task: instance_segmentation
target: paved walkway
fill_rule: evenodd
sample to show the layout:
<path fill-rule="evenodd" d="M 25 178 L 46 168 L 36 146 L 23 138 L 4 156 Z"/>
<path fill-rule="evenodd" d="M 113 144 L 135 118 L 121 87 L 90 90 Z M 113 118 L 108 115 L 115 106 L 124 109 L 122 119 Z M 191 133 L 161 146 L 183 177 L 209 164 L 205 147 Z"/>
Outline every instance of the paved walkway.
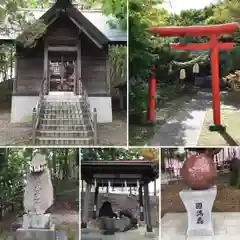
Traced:
<path fill-rule="evenodd" d="M 235 240 L 240 239 L 240 229 L 239 225 L 240 219 L 240 213 L 236 212 L 230 212 L 228 213 L 223 212 L 219 213 L 213 213 L 213 221 L 215 236 L 194 236 L 188 237 L 186 236 L 187 224 L 187 213 L 169 213 L 165 215 L 162 219 L 161 224 L 161 240 L 226 240 L 224 239 L 231 240 Z"/>
<path fill-rule="evenodd" d="M 148 145 L 155 146 L 195 146 L 197 145 L 202 125 L 204 121 L 206 111 L 212 107 L 212 92 L 205 92 L 201 91 L 189 102 L 185 103 L 183 107 L 176 113 L 176 115 L 171 118 L 163 125 L 156 128 L 154 137 L 149 141 Z M 228 92 L 221 92 L 221 108 L 227 108 L 234 109 L 235 107 L 225 101 L 226 96 Z"/>
<path fill-rule="evenodd" d="M 98 230 L 94 230 L 92 229 L 86 233 L 86 231 L 82 231 L 84 232 L 81 234 L 81 239 L 84 240 L 145 240 L 149 239 L 154 240 L 158 240 L 159 238 L 158 229 L 156 229 L 154 233 L 149 235 L 150 236 L 146 235 L 146 227 L 139 227 L 139 228 L 135 230 L 131 230 L 126 232 L 123 232 L 115 233 L 115 235 L 104 235 L 100 234 Z"/>

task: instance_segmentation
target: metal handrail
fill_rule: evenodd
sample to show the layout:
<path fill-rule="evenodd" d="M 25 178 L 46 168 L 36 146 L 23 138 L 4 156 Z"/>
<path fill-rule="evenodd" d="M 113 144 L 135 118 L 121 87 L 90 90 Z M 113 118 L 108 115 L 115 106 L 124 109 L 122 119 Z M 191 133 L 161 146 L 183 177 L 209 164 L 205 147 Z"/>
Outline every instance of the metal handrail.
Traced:
<path fill-rule="evenodd" d="M 32 121 L 32 142 L 35 146 L 36 142 L 36 132 L 39 125 L 40 119 L 40 115 L 43 103 L 44 97 L 47 93 L 47 82 L 45 78 L 44 78 L 41 84 L 41 87 L 39 95 L 39 99 L 36 105 L 37 106 L 33 108 Z"/>
<path fill-rule="evenodd" d="M 87 92 L 83 85 L 81 80 L 79 78 L 78 83 L 78 92 L 81 97 L 83 97 L 83 102 L 87 109 L 88 116 L 92 131 L 93 131 L 94 135 L 94 145 L 96 145 L 98 144 L 97 127 L 97 112 L 96 108 L 93 108 L 93 116 L 92 118 L 91 109 Z"/>

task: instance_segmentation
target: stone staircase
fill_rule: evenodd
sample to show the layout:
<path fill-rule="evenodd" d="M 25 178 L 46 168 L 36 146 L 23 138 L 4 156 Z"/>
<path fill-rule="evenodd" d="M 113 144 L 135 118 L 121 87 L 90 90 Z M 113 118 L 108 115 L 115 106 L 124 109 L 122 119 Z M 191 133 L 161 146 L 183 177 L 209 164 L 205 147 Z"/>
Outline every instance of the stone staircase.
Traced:
<path fill-rule="evenodd" d="M 92 121 L 89 117 L 89 113 L 86 104 L 81 96 L 70 93 L 68 94 L 67 93 L 60 95 L 56 94 L 50 95 L 45 95 L 42 100 L 40 113 L 39 116 L 39 124 L 36 130 L 36 145 L 77 145 L 79 146 L 84 145 L 94 145 L 94 129 L 92 123 Z"/>

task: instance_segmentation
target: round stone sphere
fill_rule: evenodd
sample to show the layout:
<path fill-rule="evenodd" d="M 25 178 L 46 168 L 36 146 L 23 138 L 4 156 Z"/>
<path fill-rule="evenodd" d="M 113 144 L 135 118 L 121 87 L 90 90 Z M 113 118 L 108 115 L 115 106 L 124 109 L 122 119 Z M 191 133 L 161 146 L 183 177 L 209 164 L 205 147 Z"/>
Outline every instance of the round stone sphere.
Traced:
<path fill-rule="evenodd" d="M 190 188 L 194 190 L 203 190 L 211 188 L 214 184 L 217 174 L 216 168 L 214 164 L 213 159 L 205 154 L 201 154 L 199 155 L 193 155 L 188 158 L 183 164 L 183 166 L 180 171 L 180 173 L 182 177 L 185 184 Z"/>

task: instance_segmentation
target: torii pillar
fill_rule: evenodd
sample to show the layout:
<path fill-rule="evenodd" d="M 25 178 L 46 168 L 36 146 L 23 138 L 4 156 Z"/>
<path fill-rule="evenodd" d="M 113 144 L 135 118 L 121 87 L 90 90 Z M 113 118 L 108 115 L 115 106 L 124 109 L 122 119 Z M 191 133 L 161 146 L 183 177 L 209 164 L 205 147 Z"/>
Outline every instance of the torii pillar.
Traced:
<path fill-rule="evenodd" d="M 154 33 L 158 33 L 161 37 L 173 37 L 196 36 L 208 36 L 210 39 L 210 41 L 205 43 L 189 44 L 171 44 L 170 46 L 175 49 L 180 50 L 191 50 L 189 51 L 198 50 L 211 50 L 211 58 L 212 80 L 212 98 L 213 120 L 214 124 L 209 127 L 209 131 L 225 131 L 225 126 L 221 125 L 220 102 L 220 98 L 219 75 L 219 61 L 218 50 L 230 50 L 234 47 L 234 43 L 230 42 L 231 43 L 222 43 L 217 41 L 219 37 L 224 34 L 231 34 L 236 31 L 238 27 L 238 23 L 231 23 L 229 24 L 214 25 L 200 26 L 191 26 L 177 27 L 151 28 L 150 31 Z"/>

